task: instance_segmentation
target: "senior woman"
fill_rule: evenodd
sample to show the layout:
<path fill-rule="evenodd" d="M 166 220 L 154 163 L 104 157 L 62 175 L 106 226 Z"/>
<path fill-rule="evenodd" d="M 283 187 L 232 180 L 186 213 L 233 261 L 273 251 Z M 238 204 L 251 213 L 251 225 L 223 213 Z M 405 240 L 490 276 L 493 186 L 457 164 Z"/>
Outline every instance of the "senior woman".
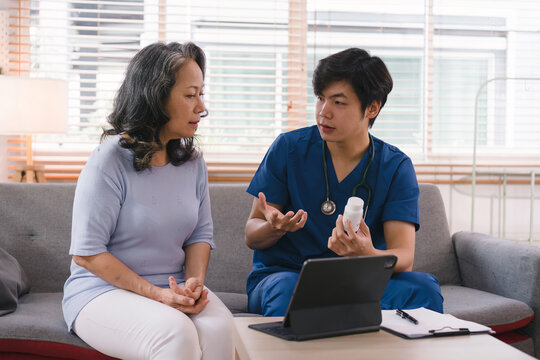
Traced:
<path fill-rule="evenodd" d="M 195 146 L 193 138 L 200 120 L 207 114 L 203 99 L 205 63 L 205 53 L 193 43 L 154 43 L 140 50 L 130 62 L 123 82 L 116 96 L 113 112 L 108 117 L 111 129 L 104 131 L 101 144 L 93 151 L 78 180 L 74 202 L 70 253 L 72 257 L 71 274 L 64 286 L 63 312 L 68 328 L 90 345 L 104 354 L 124 359 L 224 359 L 232 357 L 231 314 L 219 298 L 204 286 L 205 276 L 211 250 L 214 246 L 206 165 L 202 156 Z"/>

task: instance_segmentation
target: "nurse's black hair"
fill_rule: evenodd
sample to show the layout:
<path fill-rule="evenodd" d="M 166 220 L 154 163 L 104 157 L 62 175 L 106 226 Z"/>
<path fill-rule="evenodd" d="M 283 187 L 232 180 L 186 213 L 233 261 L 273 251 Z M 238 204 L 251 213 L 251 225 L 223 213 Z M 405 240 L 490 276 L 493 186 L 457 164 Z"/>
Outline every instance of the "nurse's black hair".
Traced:
<path fill-rule="evenodd" d="M 393 83 L 392 78 L 384 62 L 378 57 L 369 55 L 367 51 L 357 48 L 349 48 L 320 60 L 314 71 L 312 81 L 313 88 L 315 95 L 322 95 L 323 91 L 333 82 L 345 80 L 350 83 L 361 103 L 361 108 L 363 114 L 367 107 L 374 101 L 380 102 L 382 108 L 386 102 L 387 98 L 393 87 Z M 377 116 L 370 119 L 369 127 L 372 126 Z"/>
<path fill-rule="evenodd" d="M 137 172 L 151 167 L 150 162 L 154 153 L 166 147 L 166 151 L 171 163 L 177 166 L 189 160 L 197 154 L 193 137 L 170 140 L 167 144 L 162 144 L 159 137 L 160 130 L 171 119 L 165 110 L 164 105 L 176 81 L 176 74 L 188 59 L 195 61 L 201 70 L 204 79 L 206 59 L 203 50 L 193 43 L 189 42 L 184 44 L 173 42 L 168 44 L 160 43 L 153 43 L 140 50 L 133 58 L 128 65 L 125 78 L 116 95 L 113 111 L 108 117 L 108 121 L 112 128 L 103 131 L 102 140 L 107 136 L 121 134 L 119 144 L 124 148 L 131 149 L 134 153 L 133 165 Z M 200 117 L 204 117 L 209 113 L 205 110 Z"/>

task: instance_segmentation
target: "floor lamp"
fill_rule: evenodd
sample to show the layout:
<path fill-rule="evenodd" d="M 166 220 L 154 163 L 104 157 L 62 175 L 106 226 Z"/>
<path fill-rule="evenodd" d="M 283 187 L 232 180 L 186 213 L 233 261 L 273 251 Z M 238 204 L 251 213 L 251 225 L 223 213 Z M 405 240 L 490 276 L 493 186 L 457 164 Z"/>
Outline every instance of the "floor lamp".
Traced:
<path fill-rule="evenodd" d="M 65 133 L 67 128 L 68 110 L 68 97 L 67 82 L 60 80 L 4 76 L 0 76 L 0 135 L 26 135 L 26 165 L 15 167 L 14 181 L 39 182 L 46 182 L 42 166 L 36 166 L 33 159 L 32 140 L 32 134 Z"/>

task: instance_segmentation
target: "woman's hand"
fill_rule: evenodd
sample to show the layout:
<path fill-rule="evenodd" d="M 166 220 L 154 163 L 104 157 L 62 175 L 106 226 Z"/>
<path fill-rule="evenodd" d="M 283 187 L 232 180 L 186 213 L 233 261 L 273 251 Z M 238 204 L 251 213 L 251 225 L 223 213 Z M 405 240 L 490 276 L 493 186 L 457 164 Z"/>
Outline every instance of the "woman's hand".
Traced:
<path fill-rule="evenodd" d="M 204 284 L 203 282 L 200 278 L 192 277 L 188 279 L 187 279 L 184 286 L 184 293 L 196 301 L 200 298 L 204 289 Z"/>
<path fill-rule="evenodd" d="M 209 302 L 207 297 L 208 293 L 208 290 L 204 290 L 202 282 L 198 280 L 189 281 L 196 278 L 191 278 L 187 280 L 184 289 L 180 288 L 172 275 L 169 279 L 169 289 L 162 288 L 159 297 L 159 301 L 176 309 L 186 314 L 197 314 L 201 312 Z M 191 283 L 188 285 L 188 281 Z"/>

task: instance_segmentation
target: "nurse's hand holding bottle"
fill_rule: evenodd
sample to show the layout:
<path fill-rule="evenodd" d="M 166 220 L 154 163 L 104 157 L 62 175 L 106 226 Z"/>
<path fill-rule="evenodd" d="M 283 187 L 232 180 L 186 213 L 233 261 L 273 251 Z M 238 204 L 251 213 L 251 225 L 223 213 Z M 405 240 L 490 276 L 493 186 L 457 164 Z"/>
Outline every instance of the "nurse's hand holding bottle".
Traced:
<path fill-rule="evenodd" d="M 386 250 L 381 250 L 374 247 L 369 228 L 362 218 L 358 231 L 355 232 L 352 223 L 348 220 L 343 221 L 343 216 L 339 215 L 336 221 L 336 226 L 328 240 L 328 248 L 341 256 L 354 256 L 381 255 L 392 254 L 398 257 L 394 272 L 412 271 L 414 259 L 415 229 L 414 225 L 408 222 L 393 220 L 385 221 L 383 224 L 386 243 Z"/>
<path fill-rule="evenodd" d="M 283 206 L 266 202 L 266 198 L 263 192 L 259 192 L 259 197 L 254 199 L 250 216 L 246 224 L 246 237 L 245 241 L 248 247 L 252 249 L 262 249 L 267 248 L 273 245 L 287 232 L 293 232 L 303 228 L 307 220 L 308 213 L 301 209 L 296 212 L 290 211 L 285 214 L 282 214 Z"/>
<path fill-rule="evenodd" d="M 376 254 L 376 250 L 373 245 L 369 228 L 363 219 L 362 219 L 358 230 L 355 232 L 352 224 L 350 220 L 343 220 L 343 215 L 339 215 L 336 221 L 336 226 L 333 230 L 331 235 L 328 240 L 328 248 L 341 256 L 351 256 L 374 255 Z"/>

